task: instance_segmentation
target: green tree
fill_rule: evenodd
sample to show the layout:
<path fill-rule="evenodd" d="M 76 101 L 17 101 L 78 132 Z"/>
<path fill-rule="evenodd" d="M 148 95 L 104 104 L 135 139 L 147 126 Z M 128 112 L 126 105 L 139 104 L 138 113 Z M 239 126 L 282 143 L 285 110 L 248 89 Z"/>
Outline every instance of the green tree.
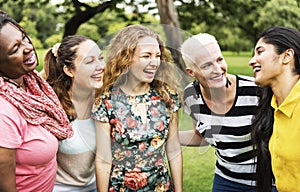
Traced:
<path fill-rule="evenodd" d="M 86 36 L 97 42 L 97 41 L 101 40 L 101 37 L 99 33 L 98 32 L 98 27 L 96 25 L 88 24 L 90 23 L 85 23 L 81 25 L 78 30 L 76 34 L 77 34 L 81 35 Z"/>
<path fill-rule="evenodd" d="M 259 14 L 259 17 L 254 22 L 254 26 L 260 30 L 258 31 L 262 31 L 267 28 L 273 26 L 281 26 L 292 27 L 298 29 L 300 29 L 300 9 L 299 4 L 300 3 L 295 0 L 271 0 L 262 8 Z"/>

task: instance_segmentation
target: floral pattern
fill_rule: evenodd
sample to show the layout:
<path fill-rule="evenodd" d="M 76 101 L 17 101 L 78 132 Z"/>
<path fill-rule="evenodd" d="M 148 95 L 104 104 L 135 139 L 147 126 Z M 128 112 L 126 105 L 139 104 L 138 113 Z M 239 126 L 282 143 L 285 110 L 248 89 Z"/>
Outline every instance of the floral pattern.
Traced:
<path fill-rule="evenodd" d="M 180 106 L 177 94 L 169 92 L 172 101 L 170 106 L 167 106 L 155 89 L 151 88 L 149 92 L 143 95 L 135 96 L 127 96 L 120 88 L 116 88 L 109 94 L 104 94 L 97 101 L 94 107 L 92 115 L 94 119 L 110 123 L 112 127 L 111 133 L 112 143 L 112 156 L 113 160 L 110 179 L 110 186 L 109 191 L 125 191 L 174 191 L 173 183 L 168 171 L 165 150 L 165 146 L 168 134 L 168 127 L 170 119 L 170 114 L 178 110 Z M 136 106 L 142 104 L 146 110 L 146 122 L 143 122 L 142 117 L 139 113 L 139 109 L 144 109 Z"/>

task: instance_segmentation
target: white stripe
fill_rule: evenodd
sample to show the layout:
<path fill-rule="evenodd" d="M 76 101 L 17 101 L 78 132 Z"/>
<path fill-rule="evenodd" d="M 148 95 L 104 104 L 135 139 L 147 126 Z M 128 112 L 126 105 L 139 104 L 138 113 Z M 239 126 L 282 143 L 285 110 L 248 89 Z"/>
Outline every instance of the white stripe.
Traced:
<path fill-rule="evenodd" d="M 238 149 L 229 149 L 223 150 L 219 149 L 218 152 L 223 156 L 229 157 L 233 157 L 242 153 L 249 152 L 249 151 L 253 151 L 253 147 L 251 146 L 247 146 L 249 147 L 246 147 Z"/>
<path fill-rule="evenodd" d="M 258 97 L 254 96 L 241 96 L 239 97 L 238 98 L 236 104 L 236 106 L 257 106 L 254 104 L 258 103 L 258 99 L 259 101 Z"/>
<path fill-rule="evenodd" d="M 235 127 L 239 127 L 244 126 L 251 125 L 252 121 L 253 115 L 239 116 L 232 116 L 228 117 L 220 116 L 212 116 L 209 114 L 202 114 L 196 113 L 198 114 L 194 114 L 195 118 L 199 120 L 204 123 L 206 123 L 212 125 L 217 125 Z"/>
<path fill-rule="evenodd" d="M 231 142 L 233 141 L 238 142 L 242 142 L 251 140 L 251 133 L 249 133 L 247 134 L 242 136 L 226 135 L 215 134 L 213 135 L 217 143 L 218 142 Z"/>
<path fill-rule="evenodd" d="M 239 173 L 253 173 L 254 170 L 255 172 L 254 158 L 251 159 L 246 162 L 248 163 L 244 162 L 245 163 L 241 165 L 241 163 L 237 164 L 224 162 L 222 160 L 218 160 L 218 163 L 223 167 L 225 167 L 232 172 Z"/>

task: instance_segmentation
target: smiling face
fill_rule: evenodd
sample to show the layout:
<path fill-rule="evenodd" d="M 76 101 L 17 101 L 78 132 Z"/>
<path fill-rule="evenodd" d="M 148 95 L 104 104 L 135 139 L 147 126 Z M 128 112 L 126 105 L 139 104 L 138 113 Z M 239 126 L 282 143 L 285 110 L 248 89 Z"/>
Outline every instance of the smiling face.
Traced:
<path fill-rule="evenodd" d="M 135 50 L 134 55 L 132 60 L 132 64 L 129 69 L 128 78 L 129 82 L 140 83 L 151 83 L 154 79 L 156 72 L 158 69 L 160 65 L 160 61 L 161 53 L 158 42 L 155 38 L 147 36 L 140 39 L 139 40 Z"/>
<path fill-rule="evenodd" d="M 31 71 L 35 69 L 37 65 L 37 61 L 33 46 L 30 42 L 28 38 L 18 28 L 11 24 L 7 22 L 0 31 L 0 72 L 5 76 L 12 79 L 17 79 L 21 77 Z"/>
<path fill-rule="evenodd" d="M 193 67 L 186 69 L 187 73 L 193 78 L 197 78 L 203 87 L 208 88 L 221 88 L 225 87 L 226 83 L 226 77 L 227 65 L 224 59 L 219 46 L 216 42 L 212 42 L 205 45 L 201 45 L 196 41 L 193 49 L 189 52 L 189 56 L 194 63 Z"/>
<path fill-rule="evenodd" d="M 79 44 L 78 49 L 76 53 L 75 64 L 75 70 L 71 70 L 74 77 L 73 86 L 76 86 L 82 88 L 92 89 L 99 88 L 102 86 L 103 82 L 103 76 L 105 65 L 104 56 L 103 58 L 102 52 L 98 46 L 94 41 L 90 40 L 86 40 Z"/>
<path fill-rule="evenodd" d="M 254 74 L 255 79 L 255 83 L 262 86 L 270 86 L 275 79 L 281 74 L 282 74 L 282 66 L 280 60 L 281 56 L 277 54 L 275 50 L 275 46 L 271 44 L 267 44 L 262 40 L 264 39 L 260 39 L 257 43 L 255 47 L 255 50 L 254 55 L 249 62 L 249 65 L 252 66 Z"/>

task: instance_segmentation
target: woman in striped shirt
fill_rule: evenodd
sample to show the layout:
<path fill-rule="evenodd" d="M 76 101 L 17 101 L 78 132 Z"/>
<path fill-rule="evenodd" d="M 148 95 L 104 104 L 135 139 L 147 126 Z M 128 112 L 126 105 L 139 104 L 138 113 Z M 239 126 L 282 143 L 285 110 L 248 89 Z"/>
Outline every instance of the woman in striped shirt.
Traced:
<path fill-rule="evenodd" d="M 255 191 L 255 152 L 252 145 L 251 138 L 251 129 L 252 119 L 256 112 L 259 97 L 257 92 L 259 88 L 255 84 L 252 77 L 228 74 L 227 71 L 227 65 L 217 41 L 214 36 L 205 33 L 193 36 L 185 41 L 182 46 L 181 50 L 183 58 L 187 66 L 186 69 L 187 74 L 196 80 L 188 85 L 185 89 L 184 98 L 184 107 L 186 112 L 192 117 L 194 125 L 194 130 L 180 131 L 180 141 L 182 145 L 195 146 L 212 145 L 216 150 L 216 155 L 217 159 L 216 163 L 214 181 L 212 189 L 213 192 L 234 191 L 245 191 L 249 192 Z"/>

